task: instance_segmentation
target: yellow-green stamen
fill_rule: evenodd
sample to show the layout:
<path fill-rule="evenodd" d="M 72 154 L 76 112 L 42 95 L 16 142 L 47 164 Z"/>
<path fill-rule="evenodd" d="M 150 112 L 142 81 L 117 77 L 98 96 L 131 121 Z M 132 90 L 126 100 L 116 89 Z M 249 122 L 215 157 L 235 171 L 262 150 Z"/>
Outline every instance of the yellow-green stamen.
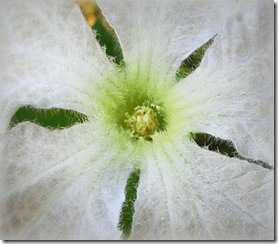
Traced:
<path fill-rule="evenodd" d="M 153 135 L 156 131 L 159 125 L 157 115 L 155 111 L 151 108 L 147 106 L 138 106 L 133 110 L 135 110 L 132 116 L 128 114 L 126 114 L 127 120 L 125 120 L 131 133 L 131 137 L 136 138 L 136 139 L 141 137 L 145 139 L 146 140 L 151 140 L 151 135 Z"/>

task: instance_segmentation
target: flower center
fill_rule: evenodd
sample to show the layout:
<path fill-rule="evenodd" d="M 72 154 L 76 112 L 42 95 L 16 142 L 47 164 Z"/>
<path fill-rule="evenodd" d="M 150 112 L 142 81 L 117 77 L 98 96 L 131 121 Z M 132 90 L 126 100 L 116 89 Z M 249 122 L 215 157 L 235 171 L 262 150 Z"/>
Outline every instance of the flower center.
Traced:
<path fill-rule="evenodd" d="M 131 137 L 137 139 L 141 137 L 145 139 L 150 141 L 152 140 L 151 135 L 152 135 L 158 130 L 159 124 L 157 113 L 154 108 L 155 105 L 148 106 L 144 105 L 142 106 L 138 106 L 134 108 L 134 113 L 130 116 L 127 112 L 126 114 L 126 118 L 128 118 L 124 121 L 127 123 L 127 126 L 131 133 L 130 134 Z"/>
<path fill-rule="evenodd" d="M 167 114 L 171 111 L 171 104 L 168 103 L 169 92 L 171 87 L 169 83 L 165 82 L 159 82 L 156 76 L 149 77 L 150 73 L 137 72 L 137 69 L 128 70 L 124 73 L 116 73 L 115 77 L 111 76 L 108 77 L 105 83 L 98 87 L 100 90 L 97 100 L 100 106 L 98 110 L 103 116 L 100 121 L 104 122 L 108 127 L 107 132 L 117 132 L 119 136 L 119 140 L 123 140 L 124 145 L 127 142 L 136 147 L 144 144 L 144 140 L 147 141 L 160 140 L 162 137 L 168 130 L 171 117 L 168 115 L 173 115 L 174 112 Z"/>

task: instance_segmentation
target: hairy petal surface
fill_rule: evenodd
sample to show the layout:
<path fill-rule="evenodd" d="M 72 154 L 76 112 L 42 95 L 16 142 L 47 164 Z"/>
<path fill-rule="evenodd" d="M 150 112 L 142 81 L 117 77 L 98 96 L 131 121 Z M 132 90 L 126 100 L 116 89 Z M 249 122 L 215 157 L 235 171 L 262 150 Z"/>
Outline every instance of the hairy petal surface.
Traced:
<path fill-rule="evenodd" d="M 91 124 L 76 125 L 66 130 L 49 131 L 36 125 L 26 122 L 18 125 L 5 135 L 3 149 L 0 163 L 3 180 L 0 209 L 1 221 L 1 235 L 5 239 L 120 239 L 121 233 L 117 227 L 122 204 L 124 200 L 124 190 L 126 181 L 130 172 L 123 159 L 121 160 L 117 150 L 107 143 L 105 137 L 97 132 L 95 125 Z"/>
<path fill-rule="evenodd" d="M 146 170 L 142 171 L 133 220 L 133 226 L 130 239 L 161 239 L 166 240 L 175 239 L 192 240 L 190 239 L 209 240 L 221 239 L 226 240 L 274 239 L 273 189 L 273 172 L 256 165 L 234 159 L 205 150 L 201 150 L 197 146 L 186 140 L 183 142 L 167 145 L 158 150 L 153 151 L 146 155 Z"/>
<path fill-rule="evenodd" d="M 93 101 L 90 97 L 95 82 L 102 80 L 104 69 L 107 73 L 111 64 L 97 42 L 90 28 L 84 19 L 79 8 L 73 0 L 46 1 L 42 0 L 37 1 L 29 0 L 23 2 L 15 0 L 16 1 L 1 1 L 0 19 L 1 23 L 0 32 L 1 37 L 0 44 L 0 108 L 1 128 L 5 130 L 9 121 L 8 120 L 19 106 L 31 104 L 35 107 L 45 108 L 56 107 L 74 109 L 84 113 L 90 113 L 90 107 L 93 106 Z"/>
<path fill-rule="evenodd" d="M 184 100 L 184 112 L 187 116 L 187 125 L 184 126 L 195 132 L 206 132 L 223 139 L 230 140 L 234 142 L 240 154 L 246 157 L 254 159 L 260 159 L 272 165 L 274 164 L 274 85 L 273 81 L 274 73 L 273 59 L 274 55 L 273 50 L 273 30 L 272 26 L 273 16 L 271 15 L 273 7 L 273 3 L 266 1 L 241 1 L 238 5 L 234 12 L 227 20 L 215 40 L 215 44 L 209 49 L 204 59 L 199 68 L 192 74 L 175 87 L 176 94 L 181 93 L 180 98 Z"/>
<path fill-rule="evenodd" d="M 204 132 L 234 142 L 240 154 L 248 158 L 261 159 L 273 165 L 273 34 L 271 30 L 270 4 L 263 1 L 169 1 L 112 1 L 100 0 L 99 4 L 105 16 L 115 29 L 123 45 L 126 64 L 126 72 L 116 74 L 114 64 L 107 59 L 73 0 L 25 1 L 23 8 L 21 0 L 8 2 L 2 0 L 0 14 L 0 123 L 0 166 L 0 199 L 1 235 L 8 239 L 118 239 L 122 235 L 117 227 L 123 202 L 126 181 L 133 168 L 139 166 L 141 173 L 130 239 L 273 239 L 273 171 L 245 161 L 231 158 L 200 148 L 186 137 L 191 132 Z M 117 116 L 121 118 L 125 101 L 132 101 L 134 97 L 124 96 L 144 91 L 146 98 L 164 84 L 159 94 L 167 113 L 167 130 L 153 135 L 153 142 L 127 140 L 126 134 L 119 127 Z M 77 110 L 90 116 L 88 122 L 63 130 L 50 131 L 28 122 L 18 124 L 8 132 L 7 127 L 14 112 L 22 105 L 44 108 L 57 107 Z M 208 50 L 199 68 L 192 74 L 172 88 L 174 75 L 181 61 L 217 33 L 214 43 Z"/>
<path fill-rule="evenodd" d="M 157 66 L 161 65 L 161 72 L 174 73 L 178 68 L 182 60 L 216 34 L 219 27 L 218 25 L 221 18 L 221 13 L 225 13 L 232 2 L 228 3 L 221 1 L 187 1 L 177 0 L 171 1 L 165 0 L 145 1 L 119 1 L 99 0 L 98 3 L 107 19 L 114 28 L 118 35 L 124 51 L 125 60 L 129 63 L 129 60 L 135 59 L 139 65 L 153 69 Z"/>

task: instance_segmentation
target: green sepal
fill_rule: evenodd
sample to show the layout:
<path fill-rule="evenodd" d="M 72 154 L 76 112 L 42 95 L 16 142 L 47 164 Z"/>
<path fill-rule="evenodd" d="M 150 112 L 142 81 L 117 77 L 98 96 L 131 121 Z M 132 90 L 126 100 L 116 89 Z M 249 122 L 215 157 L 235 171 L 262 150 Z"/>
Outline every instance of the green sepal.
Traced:
<path fill-rule="evenodd" d="M 182 62 L 178 70 L 177 71 L 175 76 L 177 81 L 178 81 L 186 77 L 194 71 L 200 64 L 204 56 L 206 51 L 212 44 L 213 43 L 216 36 L 216 34 L 214 37 L 210 38 L 207 42 L 197 49 L 192 53 L 184 60 Z"/>
<path fill-rule="evenodd" d="M 103 24 L 102 17 L 98 18 L 95 23 L 91 28 L 96 32 L 96 38 L 100 45 L 100 46 L 104 47 L 107 56 L 112 58 L 114 62 L 115 63 L 120 66 L 124 66 L 123 55 L 122 49 L 120 45 L 119 41 L 114 30 L 111 27 L 111 31 L 107 30 Z"/>
<path fill-rule="evenodd" d="M 253 163 L 261 166 L 264 168 L 269 169 L 273 169 L 273 166 L 261 160 L 256 160 L 248 158 L 243 156 L 238 152 L 234 143 L 230 140 L 225 140 L 207 133 L 189 133 L 189 138 L 192 140 L 196 142 L 196 144 L 202 148 L 209 149 L 207 150 L 213 151 L 232 158 L 234 157 L 239 159 L 248 161 L 249 163 Z"/>
<path fill-rule="evenodd" d="M 122 232 L 122 236 L 125 240 L 129 237 L 131 232 L 133 219 L 133 215 L 135 211 L 134 206 L 137 196 L 137 188 L 139 184 L 140 177 L 140 173 L 141 173 L 140 169 L 135 169 L 130 175 L 127 181 L 127 183 L 125 189 L 125 200 L 123 204 L 120 216 L 118 227 Z"/>
<path fill-rule="evenodd" d="M 11 128 L 19 123 L 23 122 L 28 121 L 41 126 L 47 128 L 51 130 L 68 128 L 78 123 L 82 123 L 88 120 L 88 118 L 85 114 L 72 110 L 58 108 L 42 109 L 35 108 L 29 105 L 18 108 L 16 112 L 11 119 L 10 124 Z"/>

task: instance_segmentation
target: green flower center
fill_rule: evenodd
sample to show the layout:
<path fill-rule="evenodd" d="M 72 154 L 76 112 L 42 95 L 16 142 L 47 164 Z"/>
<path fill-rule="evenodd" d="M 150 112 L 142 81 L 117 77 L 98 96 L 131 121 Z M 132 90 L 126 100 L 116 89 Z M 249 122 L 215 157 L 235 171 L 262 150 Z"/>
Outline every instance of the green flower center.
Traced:
<path fill-rule="evenodd" d="M 96 100 L 99 105 L 96 113 L 104 116 L 99 116 L 101 123 L 105 126 L 105 130 L 110 133 L 119 133 L 113 137 L 118 138 L 117 144 L 125 145 L 131 142 L 134 145 L 141 145 L 145 141 L 151 141 L 156 142 L 172 128 L 172 124 L 173 116 L 177 116 L 173 103 L 171 89 L 171 83 L 166 81 L 166 77 L 161 79 L 155 68 L 151 72 L 142 70 L 138 72 L 137 67 L 130 65 L 128 69 L 124 72 L 115 72 L 111 73 L 107 72 L 105 80 L 99 87 Z"/>

